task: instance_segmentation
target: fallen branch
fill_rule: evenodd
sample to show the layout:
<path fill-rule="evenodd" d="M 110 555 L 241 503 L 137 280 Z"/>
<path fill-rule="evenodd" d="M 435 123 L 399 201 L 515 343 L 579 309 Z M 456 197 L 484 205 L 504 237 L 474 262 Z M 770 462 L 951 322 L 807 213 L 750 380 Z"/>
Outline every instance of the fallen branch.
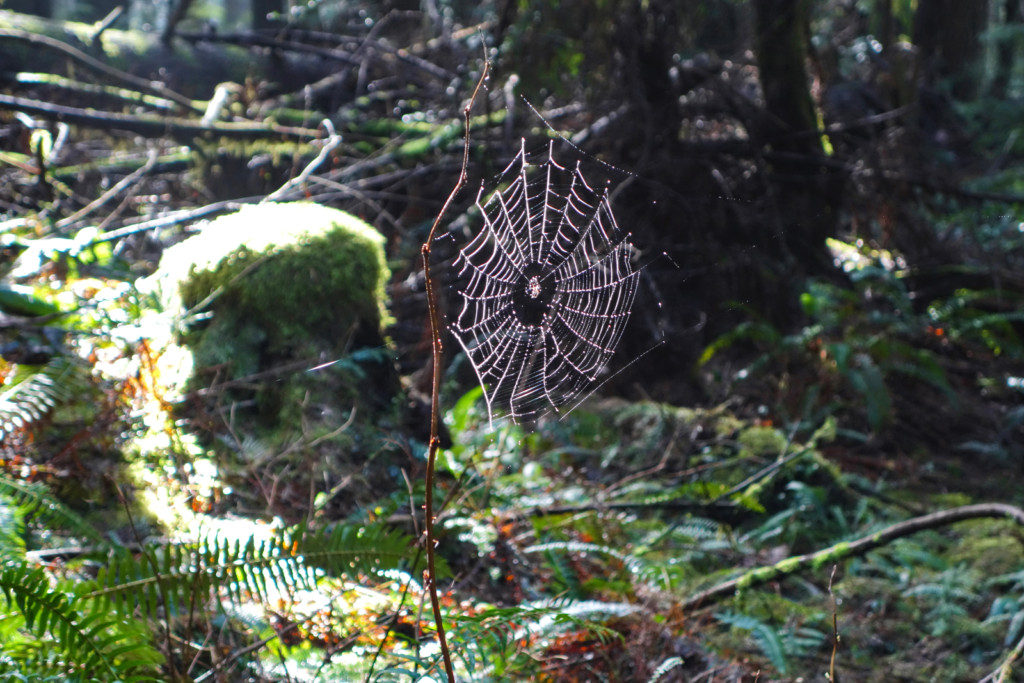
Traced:
<path fill-rule="evenodd" d="M 722 523 L 733 524 L 742 520 L 744 516 L 749 515 L 749 511 L 732 503 L 716 501 L 706 502 L 697 502 L 690 500 L 674 499 L 642 502 L 617 502 L 552 506 L 537 506 L 521 510 L 508 510 L 500 516 L 505 519 L 568 515 L 590 512 L 595 512 L 659 510 L 696 515 Z"/>
<path fill-rule="evenodd" d="M 176 37 L 191 43 L 219 43 L 247 47 L 260 47 L 313 54 L 354 66 L 359 66 L 363 63 L 358 57 L 359 53 L 368 50 L 394 55 L 397 59 L 435 78 L 445 80 L 455 77 L 454 73 L 400 48 L 394 48 L 382 42 L 369 39 L 356 38 L 351 40 L 360 44 L 353 50 L 349 51 L 338 48 L 321 47 L 302 41 L 308 39 L 338 41 L 340 37 L 336 35 L 322 34 L 292 30 L 287 33 L 288 39 L 276 38 L 256 32 L 215 34 L 191 32 L 179 32 Z"/>
<path fill-rule="evenodd" d="M 255 199 L 235 199 L 218 202 L 193 209 L 174 211 L 154 219 L 144 220 L 113 230 L 105 232 L 95 238 L 90 244 L 94 244 L 113 241 L 133 234 L 166 227 L 191 221 L 218 213 L 229 211 L 237 211 L 243 206 L 254 203 Z"/>
<path fill-rule="evenodd" d="M 94 175 L 130 173 L 140 168 L 148 163 L 148 155 L 102 159 L 94 161 L 52 168 L 49 173 L 52 178 L 66 180 L 73 180 L 85 175 Z M 192 152 L 187 147 L 182 150 L 160 155 L 151 169 L 152 173 L 173 173 L 187 169 L 192 163 Z"/>
<path fill-rule="evenodd" d="M 208 136 L 238 139 L 281 138 L 296 140 L 316 139 L 318 131 L 303 128 L 280 126 L 272 124 L 238 123 L 231 122 L 204 124 L 181 118 L 132 115 L 106 112 L 98 112 L 13 96 L 0 94 L 0 109 L 19 111 L 49 119 L 82 126 L 107 130 L 112 129 L 154 137 L 167 137 L 187 142 L 199 137 Z"/>
<path fill-rule="evenodd" d="M 1024 527 L 1024 509 L 1011 505 L 999 503 L 986 503 L 959 507 L 928 514 L 897 523 L 851 542 L 842 542 L 822 550 L 785 559 L 775 564 L 750 570 L 737 577 L 702 591 L 683 601 L 680 606 L 685 610 L 701 608 L 742 591 L 810 568 L 816 569 L 833 562 L 864 554 L 898 539 L 927 529 L 931 529 L 970 519 L 985 518 L 1009 518 Z"/>
<path fill-rule="evenodd" d="M 143 105 L 159 110 L 168 111 L 176 109 L 176 103 L 166 98 L 124 88 L 113 86 L 84 83 L 65 77 L 48 73 L 20 72 L 15 75 L 14 79 L 17 83 L 25 85 L 39 85 L 46 86 L 75 94 L 110 98 L 119 102 L 137 105 Z"/>
<path fill-rule="evenodd" d="M 11 28 L 0 28 L 0 39 L 8 39 L 43 46 L 61 53 L 97 72 L 112 78 L 129 84 L 137 88 L 173 101 L 190 110 L 201 112 L 202 108 L 190 99 L 159 84 L 133 75 L 111 66 L 64 42 L 48 36 Z"/>

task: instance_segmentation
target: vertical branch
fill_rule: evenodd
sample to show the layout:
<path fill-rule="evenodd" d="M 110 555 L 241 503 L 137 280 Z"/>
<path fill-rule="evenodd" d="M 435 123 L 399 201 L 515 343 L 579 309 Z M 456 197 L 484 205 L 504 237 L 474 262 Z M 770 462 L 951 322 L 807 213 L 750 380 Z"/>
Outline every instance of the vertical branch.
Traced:
<path fill-rule="evenodd" d="M 427 583 L 445 670 L 449 683 L 455 682 L 451 658 L 445 634 L 436 584 L 433 489 L 436 457 L 439 446 L 439 395 L 442 372 L 442 347 L 440 317 L 435 286 L 430 269 L 431 246 L 437 230 L 454 199 L 466 182 L 470 141 L 470 112 L 489 71 L 489 63 L 485 58 L 484 67 L 470 100 L 463 110 L 465 130 L 462 166 L 456 183 L 437 216 L 421 249 L 425 279 L 432 344 L 432 361 L 433 365 L 430 436 L 425 481 L 425 520 L 427 571 Z"/>

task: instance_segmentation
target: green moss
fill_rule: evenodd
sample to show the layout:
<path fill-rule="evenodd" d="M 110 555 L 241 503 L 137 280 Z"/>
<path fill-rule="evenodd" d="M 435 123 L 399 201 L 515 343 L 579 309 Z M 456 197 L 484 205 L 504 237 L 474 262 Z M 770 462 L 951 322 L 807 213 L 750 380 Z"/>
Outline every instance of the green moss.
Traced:
<path fill-rule="evenodd" d="M 794 572 L 800 568 L 800 557 L 790 557 L 776 563 L 775 567 L 780 574 L 789 574 Z"/>
<path fill-rule="evenodd" d="M 957 545 L 950 549 L 948 555 L 951 564 L 970 564 L 987 576 L 1007 574 L 1019 570 L 1024 564 L 1024 548 L 1019 537 L 1014 523 L 1006 520 L 978 520 L 958 525 L 957 531 L 964 534 Z"/>
<path fill-rule="evenodd" d="M 210 365 L 236 360 L 234 346 L 259 347 L 277 356 L 308 351 L 310 338 L 320 347 L 324 340 L 333 340 L 340 349 L 354 332 L 363 331 L 379 338 L 381 326 L 389 320 L 385 300 L 385 285 L 389 276 L 383 246 L 383 237 L 371 227 L 352 215 L 309 202 L 256 205 L 212 221 L 201 233 L 166 251 L 157 277 L 168 305 L 183 312 L 199 313 L 198 308 L 209 310 L 214 316 L 197 347 L 197 364 Z M 239 364 L 252 365 L 246 356 Z"/>
<path fill-rule="evenodd" d="M 737 580 L 737 591 L 741 592 L 753 586 L 762 584 L 773 579 L 779 572 L 778 564 L 772 566 L 762 567 L 751 570 L 746 573 Z"/>
<path fill-rule="evenodd" d="M 743 428 L 744 423 L 739 419 L 730 413 L 725 413 L 716 418 L 714 425 L 714 432 L 717 437 L 728 437 L 734 434 L 738 431 Z"/>
<path fill-rule="evenodd" d="M 295 159 L 312 158 L 319 152 L 311 144 L 267 139 L 256 139 L 252 140 L 219 138 L 214 140 L 206 140 L 198 141 L 195 147 L 198 154 L 209 164 L 215 164 L 219 158 L 227 157 L 241 159 L 247 163 L 255 157 L 264 154 L 269 156 L 272 164 L 276 166 L 285 161 L 290 163 Z"/>
<path fill-rule="evenodd" d="M 358 479 L 374 496 L 396 484 L 391 463 L 398 453 L 385 444 L 397 421 L 395 397 L 400 390 L 382 329 L 389 320 L 384 287 L 389 277 L 382 235 L 351 214 L 306 202 L 256 205 L 210 222 L 195 236 L 167 250 L 157 273 L 149 281 L 167 310 L 180 321 L 180 343 L 191 352 L 193 372 L 181 381 L 191 400 L 182 402 L 174 418 L 194 433 L 205 453 L 216 461 L 223 481 L 245 508 L 266 504 L 259 490 L 270 490 L 277 472 L 288 468 L 296 491 L 319 490 L 338 515 L 367 500 L 345 486 Z M 310 498 L 306 492 L 274 514 L 301 515 Z M 262 477 L 262 487 L 252 488 L 252 477 Z"/>
<path fill-rule="evenodd" d="M 827 563 L 837 561 L 844 558 L 850 554 L 850 545 L 847 541 L 836 544 L 829 548 L 815 554 L 812 560 L 812 569 L 818 570 Z"/>
<path fill-rule="evenodd" d="M 153 279 L 166 309 L 181 320 L 183 343 L 191 350 L 194 369 L 187 390 L 203 389 L 225 379 L 262 378 L 232 393 L 230 399 L 247 405 L 261 438 L 285 425 L 305 428 L 323 418 L 340 424 L 354 403 L 375 408 L 389 404 L 397 389 L 381 351 L 385 344 L 382 328 L 389 322 L 384 290 L 389 275 L 383 247 L 383 237 L 360 219 L 340 211 L 307 202 L 256 205 L 210 222 L 199 234 L 167 250 Z M 317 359 L 334 362 L 315 373 L 277 370 Z M 366 381 L 372 382 L 373 391 L 366 391 Z"/>
<path fill-rule="evenodd" d="M 776 456 L 781 454 L 786 446 L 786 437 L 778 430 L 771 427 L 755 425 L 748 427 L 741 432 L 737 438 L 741 448 L 757 456 Z"/>

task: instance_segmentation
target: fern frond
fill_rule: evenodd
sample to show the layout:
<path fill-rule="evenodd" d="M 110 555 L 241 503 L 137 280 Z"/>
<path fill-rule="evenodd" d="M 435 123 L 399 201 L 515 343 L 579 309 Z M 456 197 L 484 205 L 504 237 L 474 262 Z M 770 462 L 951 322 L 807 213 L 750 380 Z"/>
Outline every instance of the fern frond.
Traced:
<path fill-rule="evenodd" d="M 0 560 L 11 558 L 22 558 L 26 549 L 24 535 L 24 510 L 8 497 L 0 493 Z"/>
<path fill-rule="evenodd" d="M 641 612 L 642 608 L 626 602 L 606 602 L 595 600 L 582 600 L 552 599 L 542 600 L 511 607 L 492 607 L 474 615 L 462 615 L 453 632 L 454 642 L 468 643 L 486 637 L 492 640 L 500 651 L 526 638 L 534 636 L 550 636 L 570 628 L 586 629 L 602 640 L 620 637 L 620 634 L 604 625 L 609 618 L 622 618 Z"/>
<path fill-rule="evenodd" d="M 16 376 L 12 384 L 0 391 L 0 439 L 18 429 L 26 428 L 41 420 L 62 401 L 68 397 L 74 384 L 75 377 L 85 371 L 72 357 L 58 356 L 36 370 L 32 370 L 20 378 Z"/>
<path fill-rule="evenodd" d="M 653 672 L 648 680 L 648 683 L 655 683 L 671 671 L 686 664 L 685 663 L 682 657 L 674 656 L 668 658 Z"/>
<path fill-rule="evenodd" d="M 105 547 L 110 544 L 95 527 L 54 498 L 44 484 L 24 482 L 0 476 L 0 494 L 9 498 L 19 506 L 22 516 L 26 521 L 37 520 L 50 528 L 67 530 L 95 545 Z"/>
<path fill-rule="evenodd" d="M 227 539 L 213 535 L 198 542 L 154 544 L 143 549 L 151 559 L 122 550 L 111 554 L 108 565 L 102 569 L 83 595 L 91 599 L 106 601 L 121 615 L 133 614 L 138 609 L 147 619 L 156 619 L 161 606 L 170 614 L 191 604 L 197 596 L 213 596 L 218 587 L 230 601 L 240 603 L 250 597 L 266 602 L 272 595 L 314 588 L 318 575 L 354 577 L 361 574 L 374 574 L 400 567 L 406 559 L 412 539 L 408 535 L 380 526 L 334 525 L 315 531 L 295 529 L 267 538 Z"/>
<path fill-rule="evenodd" d="M 87 600 L 75 599 L 52 585 L 43 569 L 9 561 L 0 571 L 0 591 L 10 607 L 15 607 L 26 631 L 39 639 L 45 639 L 60 655 L 64 674 L 73 678 L 108 680 L 154 680 L 162 656 L 150 645 L 149 636 L 128 622 L 118 621 L 100 606 Z"/>
<path fill-rule="evenodd" d="M 557 550 L 569 553 L 592 554 L 603 554 L 608 555 L 622 562 L 625 567 L 634 573 L 640 571 L 642 564 L 639 559 L 618 549 L 603 545 L 574 541 L 556 541 L 529 546 L 523 549 L 523 553 L 545 553 Z"/>
<path fill-rule="evenodd" d="M 749 632 L 758 644 L 762 652 L 781 675 L 787 675 L 789 663 L 785 646 L 781 635 L 775 628 L 755 617 L 748 615 L 731 612 L 721 612 L 714 615 L 722 623 Z"/>

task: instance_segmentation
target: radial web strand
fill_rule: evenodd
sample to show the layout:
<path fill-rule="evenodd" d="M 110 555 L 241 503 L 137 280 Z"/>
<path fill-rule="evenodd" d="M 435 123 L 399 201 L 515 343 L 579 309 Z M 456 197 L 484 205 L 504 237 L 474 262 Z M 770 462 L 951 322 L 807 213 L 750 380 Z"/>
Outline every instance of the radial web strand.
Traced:
<path fill-rule="evenodd" d="M 606 190 L 599 193 L 588 185 L 577 164 L 570 170 L 554 161 L 551 147 L 544 162 L 531 165 L 523 148 L 500 177 L 499 188 L 483 201 L 483 188 L 477 200 L 484 222 L 480 230 L 460 252 L 456 261 L 461 308 L 450 328 L 464 350 L 482 385 L 490 419 L 505 413 L 518 422 L 533 420 L 550 410 L 558 411 L 578 398 L 598 379 L 616 348 L 628 321 L 637 289 L 638 275 L 632 264 L 633 248 L 616 223 Z"/>

